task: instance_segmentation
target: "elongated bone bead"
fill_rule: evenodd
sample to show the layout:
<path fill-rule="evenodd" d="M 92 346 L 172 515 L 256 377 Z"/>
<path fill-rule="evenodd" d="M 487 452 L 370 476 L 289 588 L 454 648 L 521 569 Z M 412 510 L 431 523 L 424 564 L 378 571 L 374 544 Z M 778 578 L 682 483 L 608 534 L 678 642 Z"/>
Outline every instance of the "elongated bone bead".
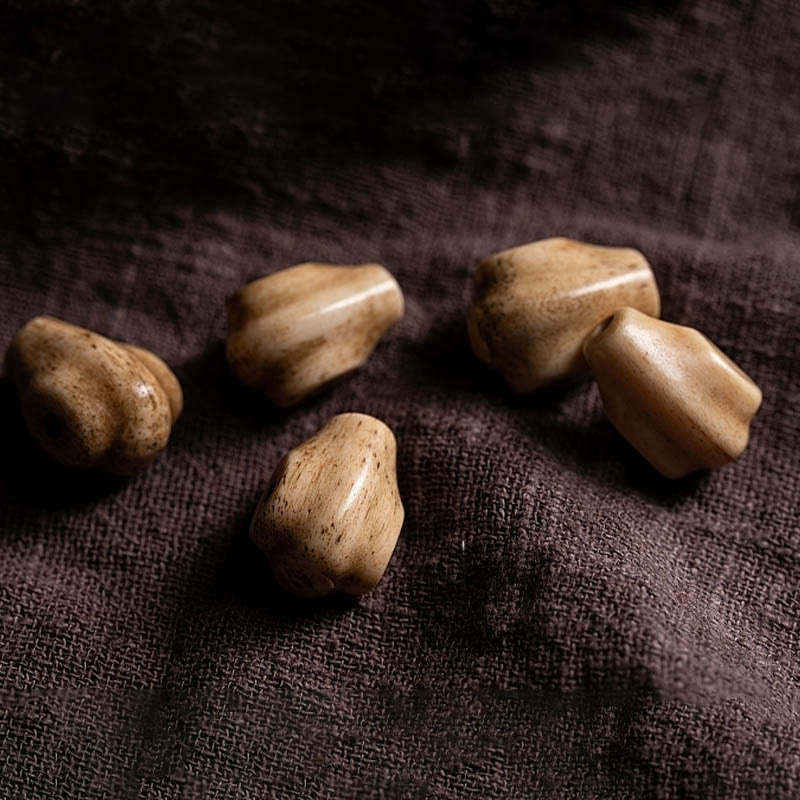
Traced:
<path fill-rule="evenodd" d="M 587 367 L 582 352 L 583 341 L 590 331 L 611 313 L 623 306 L 632 306 L 652 316 L 659 316 L 660 298 L 652 270 L 642 254 L 634 249 L 593 245 L 565 238 L 550 238 L 500 252 L 484 260 L 476 270 L 473 302 L 468 321 L 469 338 L 476 356 L 501 374 L 517 393 L 528 393 L 550 384 L 585 374 Z"/>
<path fill-rule="evenodd" d="M 339 266 L 305 263 L 278 272 L 244 286 L 229 298 L 226 305 L 229 330 L 226 353 L 232 371 L 246 385 L 260 390 L 279 406 L 292 406 L 335 379 L 355 369 L 365 362 L 385 331 L 402 316 L 404 308 L 402 291 L 390 273 L 381 265 Z"/>
<path fill-rule="evenodd" d="M 403 523 L 404 511 L 396 481 L 396 442 L 392 431 L 381 421 L 365 414 L 348 413 L 335 416 L 314 436 L 288 453 L 276 468 L 260 500 L 250 527 L 251 539 L 268 557 L 277 581 L 290 592 L 305 597 L 316 597 L 336 592 L 359 595 L 371 591 L 381 579 L 392 555 Z"/>
<path fill-rule="evenodd" d="M 616 428 L 655 468 L 668 478 L 679 478 L 695 470 L 720 467 L 738 458 L 748 444 L 750 420 L 761 405 L 762 395 L 756 384 L 705 336 L 695 329 L 654 319 L 631 308 L 622 308 L 585 339 L 584 353 L 598 383 L 605 411 Z"/>

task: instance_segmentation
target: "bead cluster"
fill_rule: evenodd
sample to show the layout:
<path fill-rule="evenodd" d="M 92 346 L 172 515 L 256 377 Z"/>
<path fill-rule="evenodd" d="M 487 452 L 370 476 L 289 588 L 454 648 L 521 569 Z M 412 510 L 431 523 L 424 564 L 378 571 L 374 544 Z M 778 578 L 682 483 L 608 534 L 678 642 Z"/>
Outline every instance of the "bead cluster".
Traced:
<path fill-rule="evenodd" d="M 494 254 L 478 266 L 468 327 L 474 354 L 502 375 L 514 390 L 523 394 L 591 371 L 596 378 L 607 415 L 619 432 L 666 478 L 680 478 L 695 470 L 717 468 L 738 458 L 747 445 L 750 420 L 761 404 L 761 392 L 753 381 L 699 331 L 660 320 L 660 297 L 653 272 L 643 255 L 636 250 L 592 245 L 563 238 L 551 238 Z"/>
<path fill-rule="evenodd" d="M 590 373 L 596 378 L 606 413 L 617 430 L 665 477 L 677 478 L 699 469 L 719 467 L 737 458 L 747 445 L 750 420 L 761 404 L 761 390 L 726 356 L 699 331 L 660 320 L 660 298 L 653 271 L 638 250 L 591 245 L 563 238 L 551 238 L 497 253 L 478 265 L 467 329 L 475 356 L 500 373 L 516 393 L 527 393 Z M 315 436 L 287 453 L 274 472 L 259 500 L 249 534 L 269 560 L 278 583 L 297 595 L 315 597 L 336 591 L 359 595 L 374 589 L 385 571 L 402 528 L 404 511 L 397 485 L 395 436 L 383 422 L 364 414 L 335 415 Z M 128 475 L 147 465 L 165 446 L 184 405 L 181 387 L 172 371 L 153 353 L 49 317 L 35 317 L 20 329 L 6 350 L 6 373 L 18 392 L 25 421 L 34 439 L 52 458 L 66 465 Z M 395 279 L 382 265 L 338 266 L 306 262 L 245 285 L 227 300 L 228 336 L 226 354 L 232 372 L 243 384 L 263 392 L 276 406 L 291 407 L 364 363 L 384 333 L 404 314 L 403 294 Z"/>

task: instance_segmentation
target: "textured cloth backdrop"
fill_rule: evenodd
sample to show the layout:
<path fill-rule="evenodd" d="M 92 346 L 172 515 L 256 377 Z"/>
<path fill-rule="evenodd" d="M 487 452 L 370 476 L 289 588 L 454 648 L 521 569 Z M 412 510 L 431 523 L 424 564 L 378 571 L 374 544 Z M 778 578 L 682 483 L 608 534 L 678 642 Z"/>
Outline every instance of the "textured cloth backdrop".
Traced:
<path fill-rule="evenodd" d="M 3 384 L 0 462 L 0 795 L 4 798 L 215 798 L 796 797 L 800 791 L 800 529 L 798 468 L 800 305 L 800 9 L 795 0 L 644 3 L 629 9 L 604 2 L 330 2 L 6 0 L 0 4 L 0 339 L 4 345 L 27 318 L 44 312 L 153 349 L 175 367 L 187 404 L 167 450 L 147 471 L 124 483 L 56 469 L 39 456 L 24 432 L 12 390 Z M 766 397 L 742 461 L 713 474 L 673 483 L 658 478 L 605 421 L 594 385 L 517 399 L 469 353 L 464 324 L 475 263 L 491 251 L 556 234 L 643 249 L 660 281 L 664 318 L 700 327 L 756 379 Z M 397 432 L 399 481 L 408 517 L 393 559 L 379 589 L 360 601 L 296 602 L 278 590 L 245 532 L 260 486 L 281 455 L 340 411 L 376 414 Z M 236 385 L 225 365 L 223 299 L 244 282 L 308 258 L 346 264 L 378 259 L 394 272 L 406 292 L 407 313 L 360 371 L 300 408 L 281 412 Z"/>

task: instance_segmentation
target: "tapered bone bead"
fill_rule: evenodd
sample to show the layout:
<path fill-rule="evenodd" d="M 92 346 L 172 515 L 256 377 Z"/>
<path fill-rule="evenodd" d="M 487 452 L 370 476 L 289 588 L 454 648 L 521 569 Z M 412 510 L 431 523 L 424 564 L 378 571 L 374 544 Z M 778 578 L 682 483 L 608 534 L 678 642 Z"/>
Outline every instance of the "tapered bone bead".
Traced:
<path fill-rule="evenodd" d="M 129 474 L 145 466 L 166 446 L 173 424 L 181 413 L 183 401 L 181 387 L 171 370 L 157 356 L 141 348 L 115 342 L 88 330 L 48 317 L 37 317 L 28 322 L 16 335 L 8 347 L 5 363 L 7 375 L 18 391 L 25 421 L 33 437 L 52 458 L 68 466 L 97 469 L 116 474 Z"/>
<path fill-rule="evenodd" d="M 290 592 L 305 597 L 316 597 L 336 592 L 358 595 L 371 591 L 381 579 L 392 555 L 403 523 L 404 511 L 396 481 L 396 442 L 392 431 L 382 422 L 368 415 L 349 413 L 333 417 L 316 435 L 287 454 L 276 468 L 259 502 L 250 529 L 251 538 L 269 559 L 277 581 Z"/>
<path fill-rule="evenodd" d="M 260 390 L 279 406 L 290 406 L 302 400 L 335 379 L 355 369 L 365 362 L 385 331 L 403 315 L 404 306 L 403 295 L 397 282 L 385 268 L 377 264 L 357 266 L 335 266 L 312 263 L 305 263 L 278 272 L 242 287 L 227 302 L 228 329 L 227 356 L 232 372 L 246 385 Z"/>
<path fill-rule="evenodd" d="M 659 316 L 660 297 L 652 270 L 642 254 L 634 249 L 599 246 L 563 238 L 550 238 L 500 252 L 484 260 L 476 270 L 473 302 L 468 321 L 469 338 L 476 356 L 501 374 L 517 393 L 529 393 L 547 385 L 582 375 L 588 372 L 581 346 L 587 334 L 606 317 L 622 306 L 632 306 L 652 316 Z"/>
<path fill-rule="evenodd" d="M 698 330 L 654 319 L 629 308 L 622 308 L 595 330 L 585 341 L 584 353 L 598 383 L 605 411 L 616 428 L 655 468 L 668 478 L 679 478 L 695 470 L 717 468 L 738 458 L 748 443 L 750 420 L 761 405 L 762 395 L 756 384 L 732 361 Z"/>

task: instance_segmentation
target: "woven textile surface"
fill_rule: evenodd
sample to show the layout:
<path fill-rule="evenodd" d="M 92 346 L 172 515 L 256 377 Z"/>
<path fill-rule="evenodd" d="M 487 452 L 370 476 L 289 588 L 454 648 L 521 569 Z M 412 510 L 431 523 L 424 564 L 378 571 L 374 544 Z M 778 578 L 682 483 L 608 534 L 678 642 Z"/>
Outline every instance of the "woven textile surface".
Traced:
<path fill-rule="evenodd" d="M 28 439 L 13 389 L 0 383 L 0 798 L 484 798 L 797 797 L 800 793 L 800 454 L 800 8 L 794 0 L 546 3 L 504 0 L 349 2 L 1 0 L 0 5 L 0 345 L 34 314 L 48 314 L 151 349 L 173 366 L 186 392 L 185 411 L 166 450 L 147 470 L 127 481 L 105 479 L 52 466 Z M 765 396 L 742 460 L 724 469 L 674 482 L 661 479 L 609 425 L 593 383 L 518 398 L 472 356 L 464 329 L 474 267 L 488 253 L 554 234 L 641 249 L 650 260 L 662 292 L 663 318 L 700 328 L 760 384 Z M 406 523 L 379 588 L 360 600 L 297 601 L 279 590 L 246 532 L 261 486 L 281 456 L 342 410 L 375 414 L 395 430 Z M 245 282 L 304 260 L 385 263 L 404 288 L 407 311 L 362 369 L 295 409 L 280 411 L 233 381 L 224 359 L 224 298 Z"/>

